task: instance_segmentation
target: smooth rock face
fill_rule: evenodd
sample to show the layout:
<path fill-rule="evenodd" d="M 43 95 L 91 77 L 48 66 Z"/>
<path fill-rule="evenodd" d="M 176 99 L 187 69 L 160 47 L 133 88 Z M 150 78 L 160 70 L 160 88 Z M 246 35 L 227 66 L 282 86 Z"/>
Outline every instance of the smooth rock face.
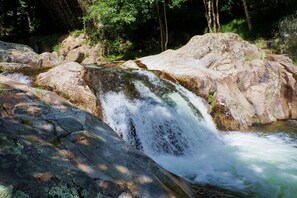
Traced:
<path fill-rule="evenodd" d="M 25 45 L 19 44 L 11 43 L 0 41 L 0 70 L 8 71 L 12 71 L 19 70 L 26 68 L 39 68 L 41 65 L 41 60 L 38 54 L 34 52 L 31 48 Z"/>
<path fill-rule="evenodd" d="M 64 99 L 52 92 L 33 88 L 7 78 L 0 76 L 0 167 L 0 192 L 11 197 L 25 196 L 36 197 L 111 197 L 125 196 L 132 197 L 191 197 L 191 192 L 185 182 L 160 167 L 145 155 L 129 146 L 108 126 L 100 121 L 94 116 L 73 106 Z"/>
<path fill-rule="evenodd" d="M 296 90 L 297 70 L 292 63 L 290 59 L 280 55 L 267 55 L 263 52 L 247 42 L 242 40 L 239 36 L 231 33 L 220 33 L 218 34 L 206 34 L 202 36 L 195 36 L 190 40 L 188 44 L 177 50 L 168 50 L 158 55 L 150 56 L 139 59 L 140 62 L 146 65 L 149 70 L 157 70 L 170 76 L 198 95 L 203 97 L 209 102 L 209 110 L 213 117 L 219 128 L 225 130 L 242 130 L 247 129 L 251 126 L 257 124 L 270 123 L 278 120 L 289 119 L 297 119 L 297 112 Z"/>
<path fill-rule="evenodd" d="M 90 64 L 101 64 L 103 60 L 103 50 L 102 46 L 99 45 L 101 44 L 94 45 L 90 45 L 86 38 L 86 34 L 81 34 L 77 37 L 70 35 L 64 39 L 61 43 L 61 48 L 59 51 L 59 55 L 60 53 L 64 62 L 77 62 L 85 65 Z"/>
<path fill-rule="evenodd" d="M 71 62 L 58 66 L 52 69 L 45 73 L 38 74 L 35 84 L 38 86 L 44 87 L 57 93 L 65 98 L 77 106 L 84 109 L 102 119 L 101 105 L 98 99 L 93 93 L 86 83 L 83 78 L 85 71 L 84 67 L 79 64 L 75 62 Z"/>
<path fill-rule="evenodd" d="M 40 55 L 36 53 L 29 47 L 25 45 L 19 44 L 11 43 L 0 41 L 0 71 L 15 72 L 20 72 L 27 73 L 34 72 L 55 66 L 61 64 L 62 62 L 61 60 L 55 52 L 51 53 L 46 52 L 41 54 Z"/>
<path fill-rule="evenodd" d="M 47 68 L 53 67 L 58 65 L 62 64 L 62 60 L 61 59 L 56 52 L 48 53 L 50 52 L 45 52 L 41 54 L 40 53 L 41 60 L 42 58 L 42 64 L 41 62 L 42 67 Z"/>

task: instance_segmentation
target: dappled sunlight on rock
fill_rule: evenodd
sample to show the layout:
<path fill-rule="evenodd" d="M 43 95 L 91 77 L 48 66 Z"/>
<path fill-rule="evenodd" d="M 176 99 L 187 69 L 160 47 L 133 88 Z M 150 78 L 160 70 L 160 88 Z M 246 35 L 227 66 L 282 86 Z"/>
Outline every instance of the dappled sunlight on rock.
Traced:
<path fill-rule="evenodd" d="M 116 170 L 123 174 L 129 174 L 129 170 L 125 167 L 120 165 L 115 165 Z"/>
<path fill-rule="evenodd" d="M 82 195 L 86 197 L 95 197 L 99 194 L 108 197 L 119 197 L 123 192 L 135 197 L 142 197 L 146 196 L 155 197 L 170 197 L 173 190 L 176 197 L 191 197 L 191 190 L 185 181 L 176 182 L 171 174 L 160 167 L 148 157 L 131 147 L 118 137 L 114 131 L 107 125 L 103 123 L 95 116 L 72 105 L 63 98 L 52 92 L 28 87 L 16 81 L 0 76 L 0 151 L 1 168 L 0 173 L 0 183 L 6 186 L 12 185 L 11 189 L 20 190 L 33 197 L 46 197 L 60 193 L 73 196 Z M 170 176 L 168 187 L 159 185 L 164 175 Z M 139 180 L 132 180 L 140 175 L 146 175 L 153 180 L 145 178 Z M 171 190 L 170 183 L 177 183 L 178 188 Z M 156 173 L 159 179 L 155 179 Z"/>
<path fill-rule="evenodd" d="M 105 164 L 100 164 L 99 167 L 99 169 L 103 171 L 107 171 L 108 170 L 108 166 Z"/>

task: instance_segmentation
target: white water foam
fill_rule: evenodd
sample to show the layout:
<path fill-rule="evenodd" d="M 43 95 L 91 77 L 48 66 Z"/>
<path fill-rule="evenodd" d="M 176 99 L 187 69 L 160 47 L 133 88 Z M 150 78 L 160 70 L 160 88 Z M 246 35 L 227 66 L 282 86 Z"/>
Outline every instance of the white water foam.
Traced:
<path fill-rule="evenodd" d="M 141 99 L 129 100 L 122 91 L 118 93 L 111 92 L 101 96 L 102 103 L 107 123 L 116 131 L 128 142 L 137 148 L 141 149 L 158 163 L 167 169 L 194 182 L 202 184 L 210 184 L 233 190 L 242 192 L 248 197 L 279 197 L 290 198 L 297 195 L 297 143 L 289 140 L 282 135 L 261 135 L 258 133 L 248 133 L 232 132 L 222 135 L 216 128 L 209 114 L 202 99 L 180 86 L 176 86 L 180 93 L 176 92 L 169 93 L 162 98 L 151 92 L 149 88 L 139 81 L 134 82 L 135 87 L 141 95 Z M 198 109 L 205 119 L 202 119 L 194 113 L 192 106 L 190 107 L 189 102 Z"/>
<path fill-rule="evenodd" d="M 9 74 L 9 73 L 4 75 L 7 77 L 15 80 L 16 80 L 29 86 L 33 85 L 32 84 L 32 78 L 31 78 L 28 76 L 24 75 L 20 73 L 15 73 Z"/>

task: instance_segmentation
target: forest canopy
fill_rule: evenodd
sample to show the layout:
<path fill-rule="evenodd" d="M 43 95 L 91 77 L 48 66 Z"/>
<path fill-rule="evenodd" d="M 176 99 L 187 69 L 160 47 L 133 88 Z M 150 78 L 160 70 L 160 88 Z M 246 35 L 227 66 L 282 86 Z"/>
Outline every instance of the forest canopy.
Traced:
<path fill-rule="evenodd" d="M 297 6 L 297 0 L 137 0 L 65 0 L 66 4 L 62 4 L 59 0 L 46 1 L 42 0 L 0 0 L 0 39 L 9 40 L 16 40 L 25 37 L 63 32 L 68 32 L 74 29 L 83 29 L 94 42 L 101 42 L 105 44 L 107 49 L 107 54 L 112 54 L 121 53 L 127 49 L 137 51 L 151 51 L 149 52 L 164 50 L 182 45 L 194 35 L 209 32 L 232 31 L 237 33 L 246 39 L 265 38 L 272 38 L 277 36 L 280 20 L 284 17 L 296 12 Z"/>

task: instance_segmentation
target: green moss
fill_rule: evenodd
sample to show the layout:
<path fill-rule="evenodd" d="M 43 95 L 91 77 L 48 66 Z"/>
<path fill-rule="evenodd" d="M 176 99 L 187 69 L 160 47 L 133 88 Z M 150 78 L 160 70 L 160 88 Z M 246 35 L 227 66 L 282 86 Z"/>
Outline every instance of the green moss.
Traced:
<path fill-rule="evenodd" d="M 62 48 L 62 44 L 57 44 L 53 46 L 53 50 L 59 54 L 60 56 L 60 49 Z"/>
<path fill-rule="evenodd" d="M 61 144 L 61 140 L 59 138 L 55 137 L 50 137 L 49 142 L 55 146 L 60 146 Z"/>
<path fill-rule="evenodd" d="M 33 124 L 34 123 L 30 120 L 23 119 L 21 122 L 23 124 L 27 126 L 32 126 Z"/>
<path fill-rule="evenodd" d="M 9 145 L 6 145 L 1 148 L 5 151 L 11 151 L 15 154 L 21 156 L 22 154 L 22 150 L 23 152 L 24 146 L 22 144 L 18 142 L 14 143 L 15 142 L 10 142 Z"/>
<path fill-rule="evenodd" d="M 245 54 L 245 59 L 246 61 L 250 61 L 260 59 L 261 60 L 265 60 L 266 54 L 264 51 L 261 51 L 260 53 L 260 57 L 259 54 L 255 54 L 249 53 L 250 54 Z"/>
<path fill-rule="evenodd" d="M 212 112 L 214 108 L 216 99 L 216 92 L 209 92 L 208 97 L 208 103 L 210 107 L 211 111 Z"/>
<path fill-rule="evenodd" d="M 42 97 L 46 91 L 42 89 L 36 88 L 35 87 L 35 92 L 38 97 Z"/>
<path fill-rule="evenodd" d="M 55 186 L 48 190 L 47 188 L 46 191 L 49 195 L 50 197 L 61 198 L 85 198 L 89 197 L 89 193 L 85 190 L 77 189 L 75 185 L 71 183 L 67 183 L 66 185 L 61 185 Z"/>

